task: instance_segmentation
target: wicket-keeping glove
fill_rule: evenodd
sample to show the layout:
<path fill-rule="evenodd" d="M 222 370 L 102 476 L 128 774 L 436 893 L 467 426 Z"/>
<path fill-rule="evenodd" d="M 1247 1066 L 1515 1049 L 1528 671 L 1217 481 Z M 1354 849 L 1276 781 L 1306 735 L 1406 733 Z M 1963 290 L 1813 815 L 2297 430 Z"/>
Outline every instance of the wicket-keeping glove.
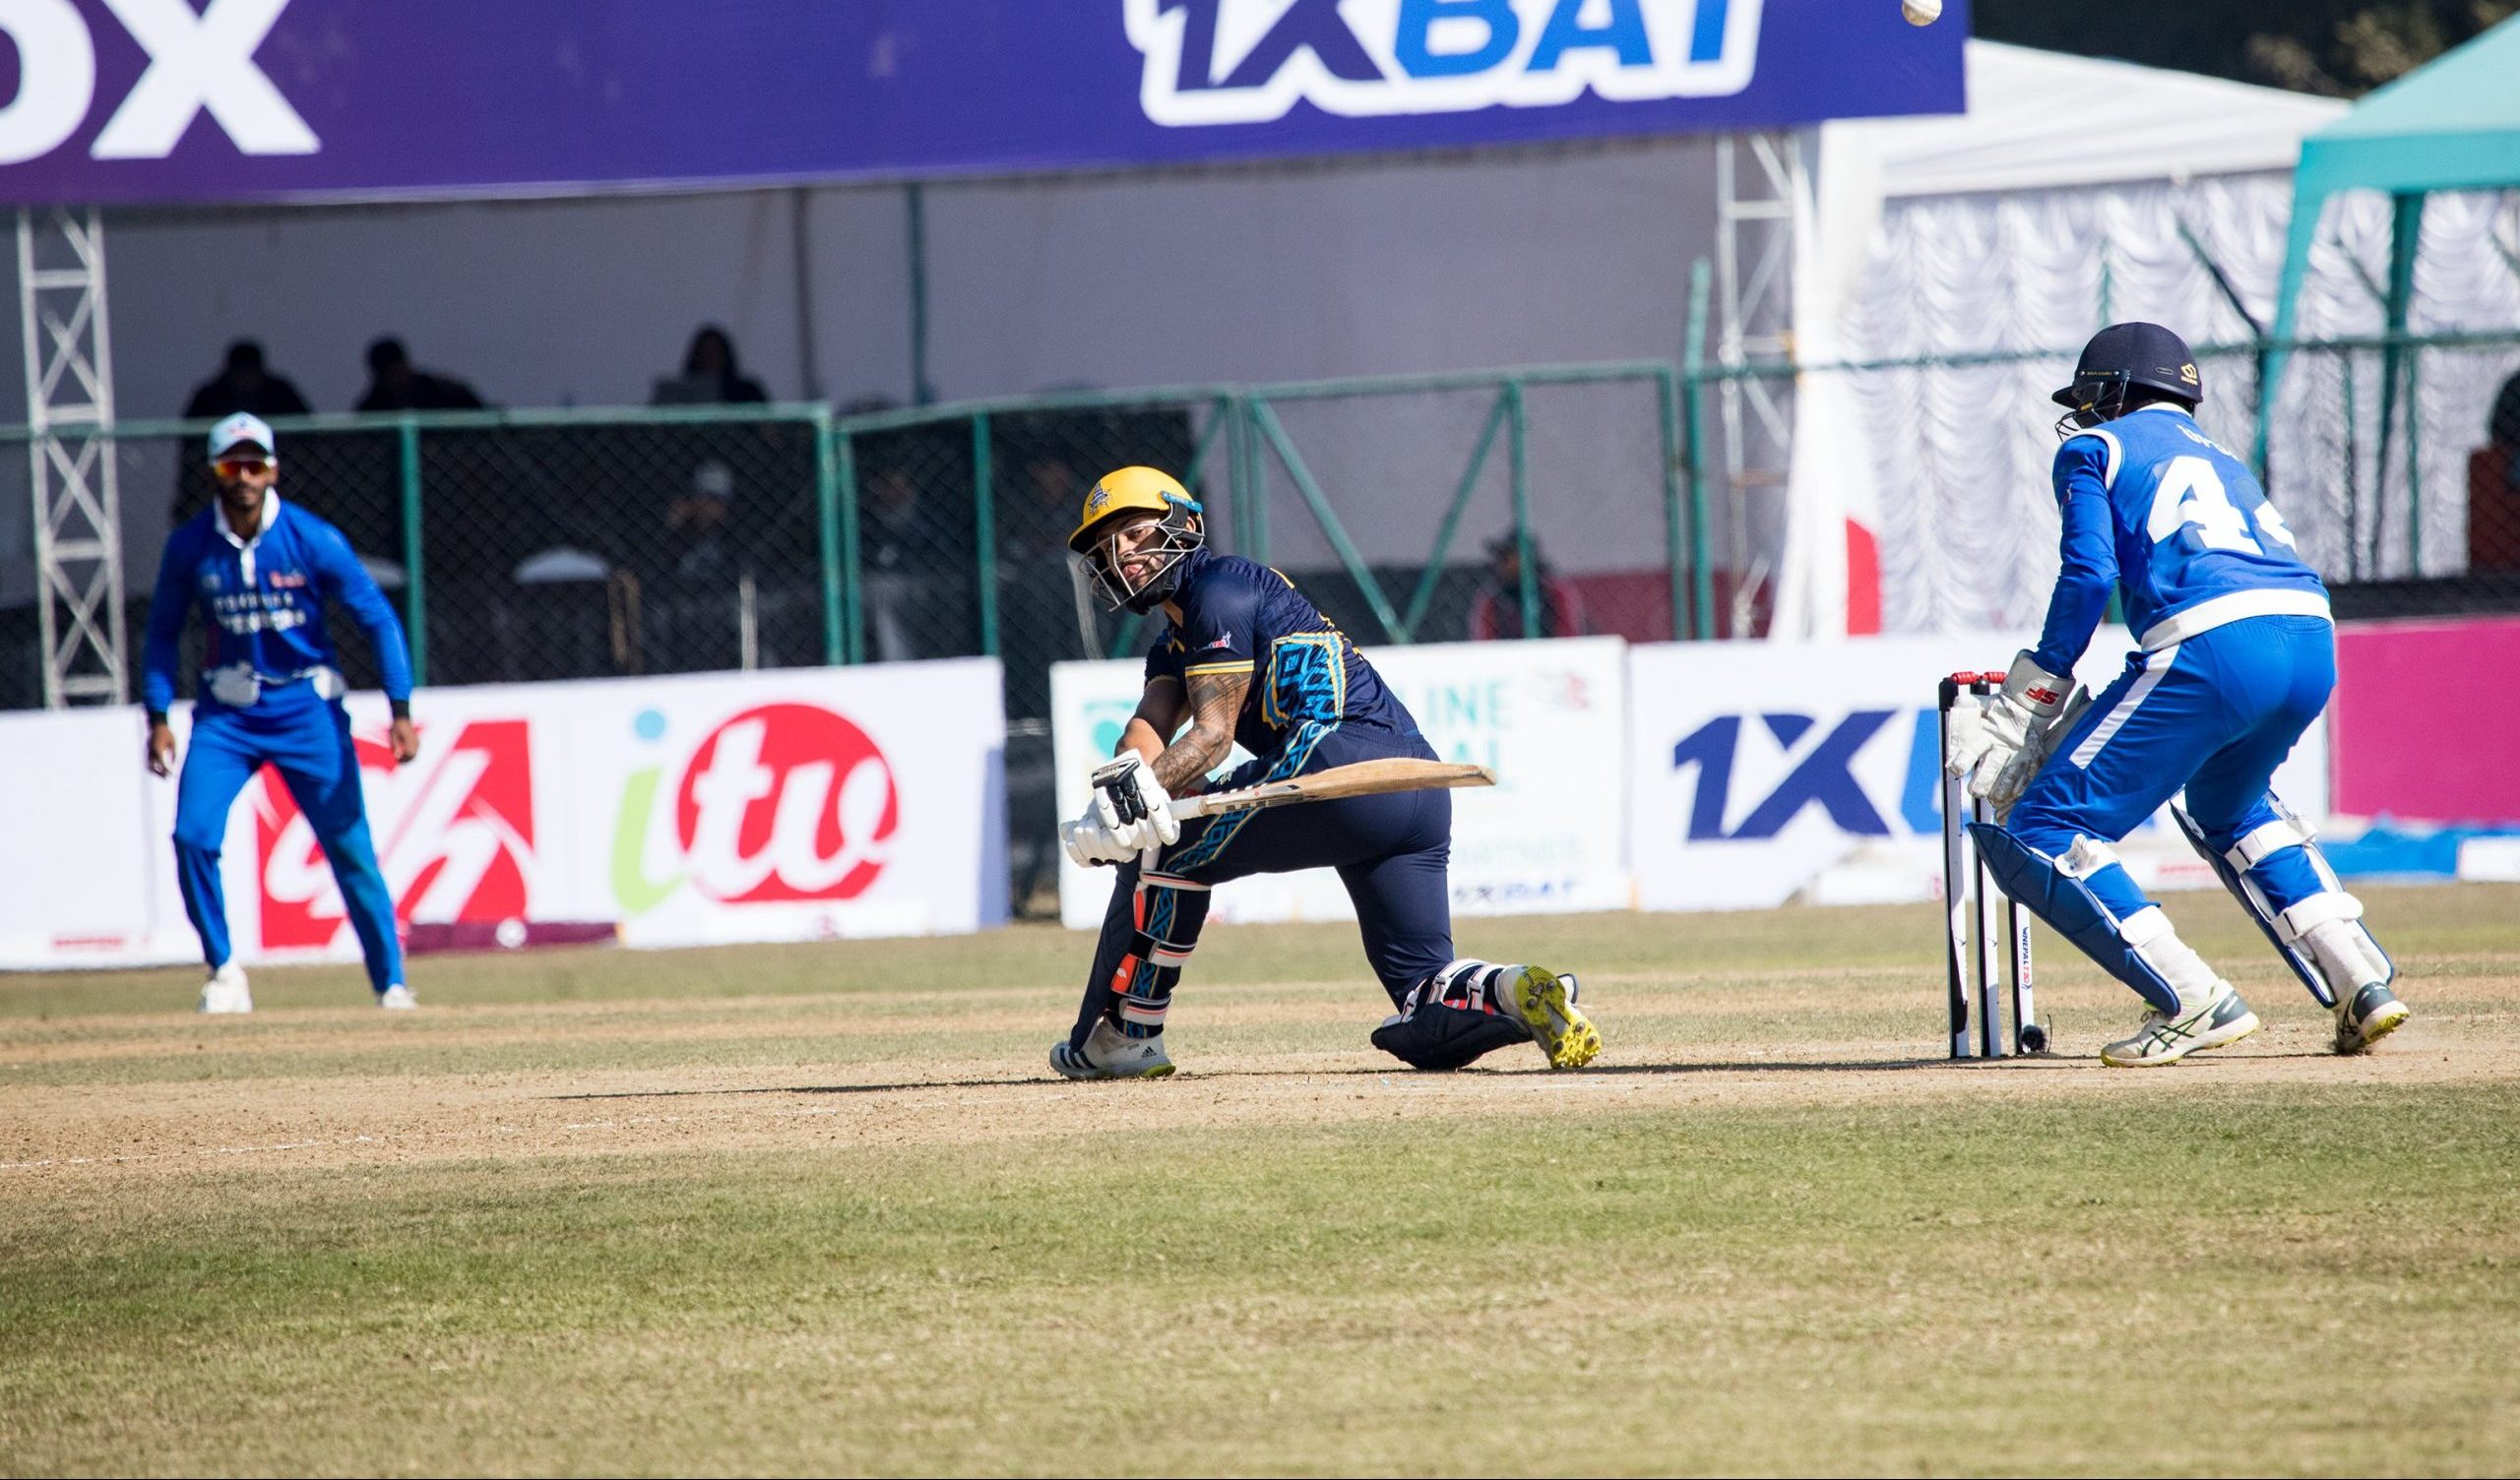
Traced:
<path fill-rule="evenodd" d="M 2045 672 L 2026 651 L 2017 655 L 2000 690 L 1988 698 L 1972 722 L 1954 722 L 1946 765 L 1956 773 L 1969 772 L 1969 794 L 1989 800 L 1999 816 L 2008 813 L 2053 750 L 2055 744 L 2089 700 L 2070 680 Z"/>

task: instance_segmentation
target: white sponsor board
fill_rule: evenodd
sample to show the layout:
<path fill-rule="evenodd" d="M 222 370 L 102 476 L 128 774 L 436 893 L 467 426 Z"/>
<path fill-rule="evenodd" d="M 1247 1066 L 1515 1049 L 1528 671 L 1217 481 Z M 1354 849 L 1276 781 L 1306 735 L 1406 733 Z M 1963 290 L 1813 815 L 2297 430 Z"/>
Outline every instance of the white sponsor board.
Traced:
<path fill-rule="evenodd" d="M 1667 644 L 1631 648 L 1631 780 L 1634 798 L 1632 862 L 1640 907 L 1678 910 L 1768 907 L 1798 898 L 1813 903 L 1894 902 L 1935 897 L 1941 888 L 1934 682 L 1944 674 L 2005 665 L 2032 633 L 1864 639 L 1809 644 Z M 2138 883 L 2149 888 L 2205 887 L 2215 880 L 2163 816 L 2156 816 L 2119 849 Z M 2275 791 L 2308 821 L 2322 818 L 2328 804 L 2325 720 L 2306 733 L 2274 779 Z M 2115 677 L 2131 645 L 2123 628 L 2108 626 L 2095 638 L 2077 674 L 2097 694 Z"/>
<path fill-rule="evenodd" d="M 1608 638 L 1546 642 L 1439 645 L 1367 649 L 1368 660 L 1413 714 L 1440 758 L 1488 766 L 1500 778 L 1497 787 L 1455 791 L 1450 880 L 1454 910 L 1466 915 L 1625 908 L 1631 901 L 1626 865 L 1624 759 L 1625 644 Z M 1141 660 L 1058 663 L 1052 670 L 1053 744 L 1059 816 L 1073 819 L 1087 806 L 1090 772 L 1109 756 L 1144 687 Z M 1238 879 L 1215 892 L 1212 919 L 1239 922 L 1353 918 L 1353 909 L 1336 875 L 1327 869 Z M 1114 876 L 1106 869 L 1083 869 L 1061 858 L 1061 917 L 1071 928 L 1099 928 Z"/>
<path fill-rule="evenodd" d="M 972 931 L 1006 919 L 1000 674 L 994 659 L 867 667 L 430 690 L 414 698 L 423 751 L 410 767 L 390 764 L 383 698 L 364 694 L 349 701 L 372 838 L 406 927 L 615 923 L 626 945 L 655 946 Z M 17 850 L 0 868 L 0 965 L 34 966 L 199 958 L 170 866 L 174 784 L 146 775 L 134 715 L 126 711 L 16 717 L 0 724 L 0 761 L 47 777 L 34 822 L 56 845 Z M 357 946 L 310 828 L 273 771 L 251 780 L 229 815 L 220 867 L 233 945 L 243 958 L 356 959 Z M 178 741 L 189 745 L 188 711 L 177 710 Z"/>

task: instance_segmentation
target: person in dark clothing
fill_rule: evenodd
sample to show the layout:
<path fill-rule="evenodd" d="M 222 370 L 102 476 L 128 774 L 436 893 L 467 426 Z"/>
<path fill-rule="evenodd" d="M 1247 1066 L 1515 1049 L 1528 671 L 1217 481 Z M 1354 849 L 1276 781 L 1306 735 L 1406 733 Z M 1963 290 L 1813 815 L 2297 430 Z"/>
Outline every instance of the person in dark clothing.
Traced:
<path fill-rule="evenodd" d="M 214 420 L 242 411 L 263 417 L 308 414 L 310 407 L 296 387 L 287 379 L 268 372 L 263 345 L 253 339 L 239 339 L 228 345 L 221 373 L 195 389 L 182 411 L 186 420 Z"/>
<path fill-rule="evenodd" d="M 367 347 L 365 359 L 371 374 L 370 386 L 354 407 L 360 413 L 481 409 L 486 404 L 471 386 L 456 379 L 413 367 L 404 341 L 391 336 L 378 338 Z"/>
<path fill-rule="evenodd" d="M 1487 544 L 1488 567 L 1472 600 L 1466 634 L 1473 642 L 1523 638 L 1521 544 L 1509 530 Z M 1540 638 L 1584 636 L 1591 628 L 1581 595 L 1572 585 L 1552 571 L 1535 548 Z"/>
<path fill-rule="evenodd" d="M 182 411 L 185 420 L 218 420 L 240 412 L 268 418 L 308 414 L 311 407 L 291 381 L 268 371 L 263 344 L 254 339 L 239 339 L 228 344 L 221 372 L 194 389 Z M 216 484 L 205 462 L 179 456 L 171 513 L 172 522 L 179 525 L 207 507 Z"/>
<path fill-rule="evenodd" d="M 679 377 L 658 379 L 650 402 L 657 405 L 695 404 L 766 403 L 770 399 L 761 383 L 741 373 L 730 334 L 721 326 L 709 323 L 696 331 L 690 342 Z"/>
<path fill-rule="evenodd" d="M 2470 570 L 2474 572 L 2520 572 L 2520 374 L 2514 374 L 2501 386 L 2488 414 L 2486 444 L 2470 452 L 2468 529 Z"/>

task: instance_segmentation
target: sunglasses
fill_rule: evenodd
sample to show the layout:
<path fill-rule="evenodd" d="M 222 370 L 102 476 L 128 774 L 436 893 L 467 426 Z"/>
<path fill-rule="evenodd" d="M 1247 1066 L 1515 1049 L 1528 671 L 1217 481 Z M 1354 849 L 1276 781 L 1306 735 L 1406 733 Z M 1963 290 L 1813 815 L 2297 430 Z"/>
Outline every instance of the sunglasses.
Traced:
<path fill-rule="evenodd" d="M 248 457 L 223 457 L 212 460 L 212 468 L 220 475 L 230 477 L 241 477 L 251 472 L 269 469 L 274 465 L 274 460 L 267 456 Z"/>

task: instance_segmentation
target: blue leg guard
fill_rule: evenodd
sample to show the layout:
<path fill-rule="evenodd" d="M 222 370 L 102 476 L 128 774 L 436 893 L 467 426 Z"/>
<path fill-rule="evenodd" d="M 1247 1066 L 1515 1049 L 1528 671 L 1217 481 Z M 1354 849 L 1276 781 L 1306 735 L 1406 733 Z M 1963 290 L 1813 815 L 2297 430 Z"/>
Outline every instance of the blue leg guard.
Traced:
<path fill-rule="evenodd" d="M 2172 812 L 2183 833 L 2316 1000 L 2328 1009 L 2372 979 L 2383 985 L 2395 978 L 2394 965 L 2360 922 L 2362 903 L 2345 889 L 2314 843 L 2311 831 L 2270 794 L 2242 820 L 2260 819 L 2240 832 L 2228 848 L 2216 848 L 2206 829 L 2176 805 Z M 2329 948 L 2324 954 L 2309 937 L 2318 928 L 2340 922 L 2352 925 L 2349 931 L 2323 933 L 2318 939 Z"/>
<path fill-rule="evenodd" d="M 2015 839 L 1999 826 L 1973 822 L 1967 826 L 1986 868 L 2005 893 L 2156 1008 L 2175 1015 L 2180 1009 L 2178 991 L 2142 953 L 2142 948 L 2166 936 L 2175 940 L 2159 908 L 2149 905 L 2122 920 L 2086 881 L 2093 874 L 2116 864 L 2112 851 L 2089 838 L 2079 838 L 2063 860 L 2051 858 Z"/>

